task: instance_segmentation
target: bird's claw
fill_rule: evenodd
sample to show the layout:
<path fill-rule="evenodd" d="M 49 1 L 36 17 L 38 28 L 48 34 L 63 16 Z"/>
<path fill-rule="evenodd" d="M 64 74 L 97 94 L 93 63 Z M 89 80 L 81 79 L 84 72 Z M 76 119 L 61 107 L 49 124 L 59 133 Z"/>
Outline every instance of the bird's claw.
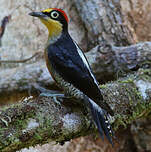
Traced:
<path fill-rule="evenodd" d="M 57 104 L 61 105 L 61 101 L 63 100 L 59 100 L 57 99 L 61 99 L 65 98 L 64 94 L 54 94 L 46 93 L 42 93 L 38 96 L 51 97 L 52 97 L 54 102 Z"/>

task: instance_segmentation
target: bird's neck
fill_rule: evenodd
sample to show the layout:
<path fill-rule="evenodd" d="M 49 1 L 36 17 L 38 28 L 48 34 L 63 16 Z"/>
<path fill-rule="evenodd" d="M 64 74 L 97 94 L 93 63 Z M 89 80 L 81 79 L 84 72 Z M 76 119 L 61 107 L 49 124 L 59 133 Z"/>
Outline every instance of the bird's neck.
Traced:
<path fill-rule="evenodd" d="M 61 33 L 50 35 L 50 34 L 49 32 L 48 38 L 48 42 L 46 43 L 51 44 L 55 43 L 61 36 L 63 34 Z"/>
<path fill-rule="evenodd" d="M 54 25 L 56 26 L 52 26 L 48 28 L 47 26 L 49 34 L 48 36 L 48 40 L 50 43 L 54 43 L 55 42 L 61 37 L 62 33 L 62 27 L 60 26 Z"/>
<path fill-rule="evenodd" d="M 53 35 L 49 35 L 52 33 L 49 32 L 48 40 L 47 44 L 50 44 L 48 45 L 53 44 L 60 40 L 65 39 L 63 38 L 67 35 L 69 35 L 67 31 L 65 30 L 66 31 L 61 31 L 59 34 L 58 32 L 51 34 Z"/>

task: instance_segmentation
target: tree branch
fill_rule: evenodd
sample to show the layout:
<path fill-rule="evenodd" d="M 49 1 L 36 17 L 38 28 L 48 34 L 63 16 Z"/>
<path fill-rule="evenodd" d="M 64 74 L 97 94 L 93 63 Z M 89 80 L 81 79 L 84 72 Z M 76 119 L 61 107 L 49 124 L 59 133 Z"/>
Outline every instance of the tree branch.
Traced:
<path fill-rule="evenodd" d="M 85 110 L 83 110 L 83 106 L 76 103 L 72 101 L 64 101 L 61 105 L 56 105 L 51 98 L 41 97 L 35 99 L 24 99 L 24 101 L 7 107 L 1 108 L 0 113 L 0 152 L 13 152 L 22 148 L 36 145 L 37 144 L 43 144 L 52 141 L 56 141 L 62 143 L 71 139 L 91 133 L 95 130 Z M 118 80 L 118 81 L 101 86 L 102 91 L 104 99 L 113 109 L 115 113 L 114 120 L 114 129 L 117 129 L 119 125 L 126 125 L 139 118 L 148 116 L 151 110 L 151 70 L 140 70 L 136 73 L 126 78 Z"/>
<path fill-rule="evenodd" d="M 20 60 L 0 60 L 0 64 L 3 63 L 24 63 L 34 58 L 35 57 L 36 57 L 42 52 L 36 52 L 35 54 L 28 58 Z"/>
<path fill-rule="evenodd" d="M 104 82 L 117 79 L 118 77 L 122 77 L 127 75 L 127 74 L 137 70 L 140 68 L 150 68 L 151 66 L 151 42 L 137 43 L 139 44 L 129 46 L 127 47 L 118 47 L 112 46 L 105 42 L 102 43 L 87 53 L 87 57 L 91 64 L 93 70 L 97 78 L 98 79 L 102 82 L 103 81 Z"/>
<path fill-rule="evenodd" d="M 87 57 L 97 78 L 101 83 L 104 82 L 117 79 L 120 76 L 126 76 L 128 72 L 129 73 L 144 67 L 148 68 L 151 67 L 151 42 L 140 43 L 135 45 L 132 45 L 128 47 L 116 47 L 108 45 L 103 42 L 103 45 L 101 44 L 96 47 L 86 54 Z M 27 65 L 23 65 L 19 67 L 11 69 L 7 69 L 1 70 L 0 83 L 0 99 L 1 103 L 5 103 L 7 101 L 16 101 L 20 99 L 24 96 L 33 95 L 35 95 L 36 91 L 34 88 L 35 83 L 41 86 L 47 87 L 51 89 L 56 89 L 55 83 L 54 82 L 47 70 L 44 62 L 39 60 L 37 63 L 35 63 Z M 9 96 L 14 96 L 14 97 L 9 98 L 11 97 Z M 18 96 L 16 96 L 17 92 Z"/>

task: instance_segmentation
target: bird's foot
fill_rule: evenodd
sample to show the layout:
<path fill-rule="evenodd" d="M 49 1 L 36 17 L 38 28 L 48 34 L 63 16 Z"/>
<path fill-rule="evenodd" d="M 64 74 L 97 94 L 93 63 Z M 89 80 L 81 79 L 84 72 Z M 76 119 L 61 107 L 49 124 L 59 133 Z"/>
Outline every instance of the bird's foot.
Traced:
<path fill-rule="evenodd" d="M 53 101 L 58 104 L 60 105 L 64 98 L 66 98 L 64 94 L 60 93 L 59 91 L 53 90 L 49 90 L 42 87 L 36 84 L 34 84 L 34 88 L 35 88 L 41 92 L 39 96 L 49 97 L 53 98 Z"/>
<path fill-rule="evenodd" d="M 52 97 L 54 102 L 60 105 L 64 98 L 65 98 L 64 94 L 58 93 L 54 93 L 53 89 L 51 93 L 51 90 L 46 91 L 48 92 L 43 92 L 38 96 L 51 97 Z"/>

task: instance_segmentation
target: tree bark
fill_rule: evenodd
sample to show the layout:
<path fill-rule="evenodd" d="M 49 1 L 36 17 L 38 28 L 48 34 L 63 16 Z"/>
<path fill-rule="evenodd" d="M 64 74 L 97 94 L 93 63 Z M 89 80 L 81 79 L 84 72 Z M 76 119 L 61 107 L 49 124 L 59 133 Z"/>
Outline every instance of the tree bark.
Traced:
<path fill-rule="evenodd" d="M 77 137 L 86 135 L 95 131 L 95 129 L 87 113 L 79 103 L 74 102 L 70 100 L 64 101 L 59 105 L 54 102 L 52 98 L 40 97 L 36 99 L 25 98 L 24 101 L 17 104 L 12 105 L 9 107 L 1 108 L 0 113 L 0 152 L 13 152 L 22 148 L 46 143 L 50 141 L 54 141 L 58 142 L 62 144 L 65 142 Z M 128 77 L 123 79 L 119 79 L 118 81 L 101 86 L 101 90 L 103 94 L 104 99 L 112 108 L 115 114 L 114 117 L 110 121 L 115 124 L 113 127 L 115 131 L 120 125 L 126 126 L 125 127 L 133 121 L 142 118 L 148 118 L 151 108 L 151 70 L 140 70 L 136 73 Z"/>
<path fill-rule="evenodd" d="M 105 40 L 109 41 L 107 42 L 116 46 L 124 46 L 132 44 L 136 43 L 135 42 L 135 34 L 131 32 L 129 28 L 122 23 L 124 23 L 123 20 L 120 3 L 119 0 L 109 0 L 111 1 L 105 0 L 73 0 L 75 6 L 76 6 L 78 13 L 82 20 L 87 30 L 90 43 L 91 43 L 95 44 L 93 46 L 97 44 L 103 40 Z"/>

